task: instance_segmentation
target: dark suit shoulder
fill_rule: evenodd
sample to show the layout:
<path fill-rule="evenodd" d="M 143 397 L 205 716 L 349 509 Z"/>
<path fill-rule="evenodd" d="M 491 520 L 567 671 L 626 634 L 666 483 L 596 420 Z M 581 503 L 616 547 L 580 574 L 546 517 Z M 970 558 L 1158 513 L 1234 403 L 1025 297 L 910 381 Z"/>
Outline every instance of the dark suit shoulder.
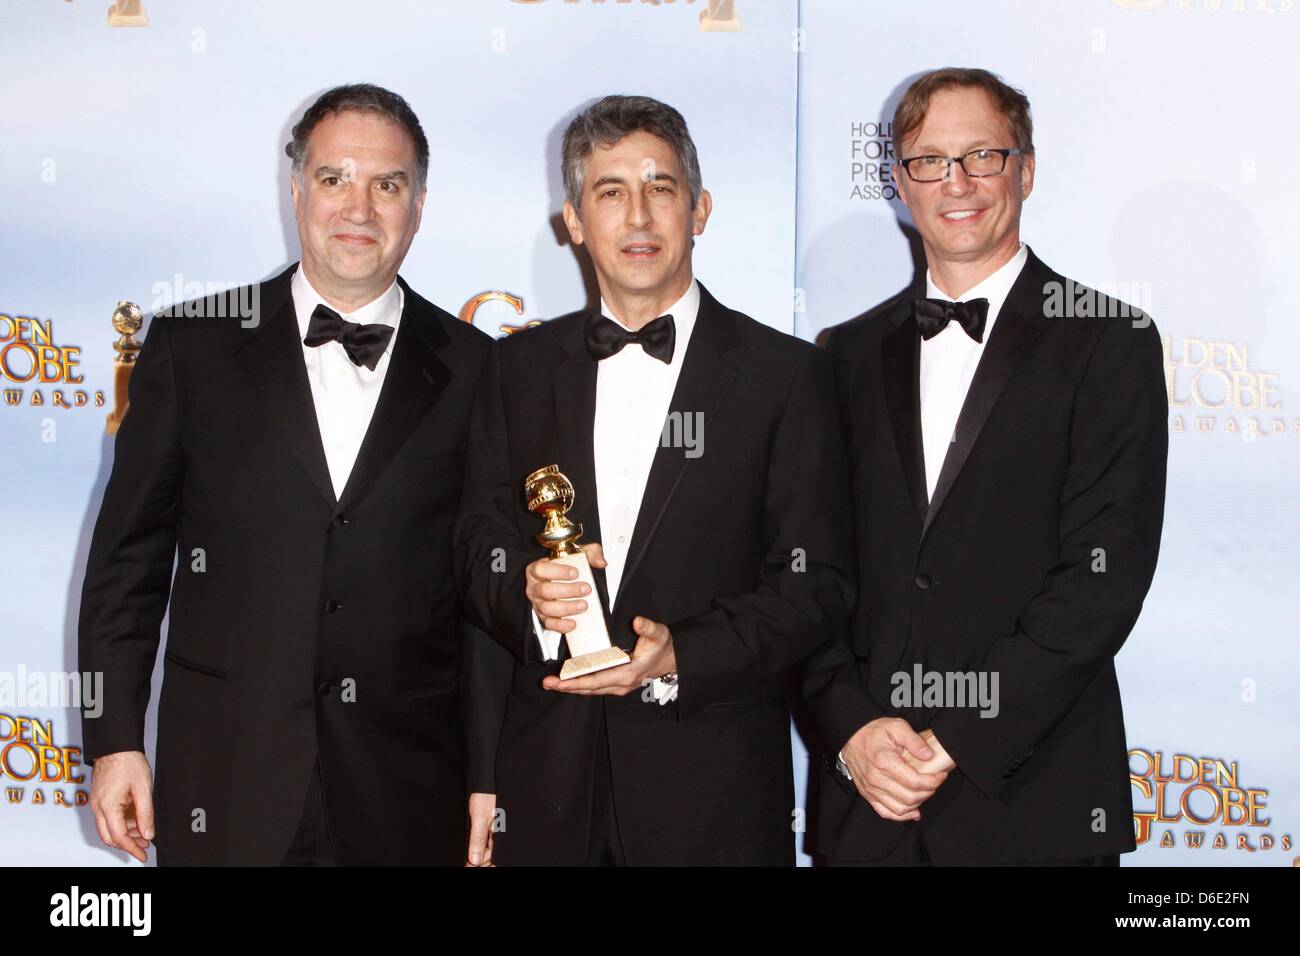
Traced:
<path fill-rule="evenodd" d="M 1045 333 L 1069 337 L 1078 348 L 1152 349 L 1160 347 L 1159 333 L 1151 316 L 1137 305 L 1093 288 L 1048 268 L 1034 257 L 1020 280 L 1030 283 L 1025 300 L 1033 318 L 1040 319 Z"/>
<path fill-rule="evenodd" d="M 800 364 L 808 358 L 809 354 L 817 351 L 816 346 L 793 335 L 772 327 L 736 310 L 728 309 L 724 306 L 724 311 L 735 323 L 737 332 L 743 344 L 761 353 L 777 357 L 787 357 L 795 364 Z"/>
<path fill-rule="evenodd" d="M 154 312 L 147 324 L 150 335 L 154 328 L 164 326 L 173 346 L 183 354 L 191 350 L 202 356 L 211 356 L 227 350 L 236 349 L 258 332 L 262 325 L 282 307 L 289 293 L 288 273 L 270 280 L 216 291 L 207 295 L 186 300 Z"/>
<path fill-rule="evenodd" d="M 497 340 L 501 360 L 504 364 L 533 361 L 537 356 L 555 349 L 568 351 L 582 342 L 582 327 L 587 315 L 586 310 L 578 310 L 528 326 Z"/>
<path fill-rule="evenodd" d="M 904 321 L 910 318 L 911 300 L 914 294 L 913 290 L 905 289 L 850 320 L 828 328 L 825 332 L 823 342 L 824 346 L 835 355 L 853 355 L 866 346 L 876 342 L 895 329 Z"/>
<path fill-rule="evenodd" d="M 426 299 L 407 285 L 404 285 L 405 292 L 412 298 L 410 303 L 413 314 L 419 315 L 428 321 L 434 322 L 448 337 L 454 347 L 470 349 L 476 356 L 485 356 L 492 347 L 493 339 L 489 334 L 469 323 L 462 321 L 457 317 Z"/>

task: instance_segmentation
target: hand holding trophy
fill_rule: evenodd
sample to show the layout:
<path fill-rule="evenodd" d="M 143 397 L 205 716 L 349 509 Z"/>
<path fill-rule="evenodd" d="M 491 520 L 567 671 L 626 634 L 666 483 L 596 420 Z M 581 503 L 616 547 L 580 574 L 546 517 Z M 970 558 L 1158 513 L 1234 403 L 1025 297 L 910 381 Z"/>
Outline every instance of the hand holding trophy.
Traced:
<path fill-rule="evenodd" d="M 568 584 L 586 584 L 586 608 L 578 613 L 564 615 L 574 626 L 564 631 L 570 657 L 561 668 L 560 679 L 567 680 L 628 663 L 632 660 L 625 651 L 611 643 L 602 612 L 588 555 L 576 542 L 582 533 L 582 527 L 564 517 L 574 503 L 573 485 L 559 470 L 558 465 L 551 465 L 533 472 L 525 480 L 525 494 L 529 510 L 546 521 L 536 540 L 551 551 L 549 562 L 574 568 L 577 573 L 576 578 L 568 578 Z"/>

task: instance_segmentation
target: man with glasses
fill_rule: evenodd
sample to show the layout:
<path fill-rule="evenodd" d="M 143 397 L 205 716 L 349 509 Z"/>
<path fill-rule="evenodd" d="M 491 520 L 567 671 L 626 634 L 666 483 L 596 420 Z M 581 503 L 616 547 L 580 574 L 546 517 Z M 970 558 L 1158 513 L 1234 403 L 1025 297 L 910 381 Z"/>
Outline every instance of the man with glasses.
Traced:
<path fill-rule="evenodd" d="M 829 334 L 852 463 L 860 597 L 848 642 L 829 645 L 805 669 L 805 695 L 824 736 L 827 778 L 814 843 L 829 863 L 876 865 L 1047 864 L 1114 865 L 1134 844 L 1124 725 L 1113 659 L 1135 623 L 1155 569 L 1161 531 L 1168 446 L 1161 341 L 1148 316 L 1072 282 L 1043 264 L 1020 240 L 1020 215 L 1036 174 L 1029 105 L 1024 95 L 982 69 L 943 69 L 920 76 L 906 91 L 894 116 L 895 180 L 923 243 L 928 267 L 925 298 L 899 297 Z M 850 691 L 827 694 L 828 683 Z"/>

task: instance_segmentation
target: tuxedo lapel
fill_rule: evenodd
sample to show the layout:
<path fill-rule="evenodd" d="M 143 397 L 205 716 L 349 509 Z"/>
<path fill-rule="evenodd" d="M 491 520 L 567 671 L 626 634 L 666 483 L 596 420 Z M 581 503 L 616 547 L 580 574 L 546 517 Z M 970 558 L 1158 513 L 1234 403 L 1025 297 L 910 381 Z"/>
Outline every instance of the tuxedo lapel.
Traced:
<path fill-rule="evenodd" d="M 896 329 L 881 340 L 882 381 L 893 435 L 908 490 L 919 520 L 925 522 L 928 506 L 921 435 L 919 389 L 919 331 L 910 314 L 906 314 Z"/>
<path fill-rule="evenodd" d="M 1041 331 L 1043 314 L 1043 278 L 1047 273 L 1046 267 L 1030 252 L 1027 261 L 1003 305 L 982 355 L 961 409 L 953 436 L 943 463 L 922 531 L 923 538 L 952 489 L 1005 386 Z"/>
<path fill-rule="evenodd" d="M 702 416 L 699 434 L 704 435 L 735 374 L 735 368 L 726 359 L 727 353 L 741 344 L 733 319 L 700 283 L 700 299 L 699 310 L 669 408 L 669 414 L 676 411 L 684 418 L 698 414 Z M 614 606 L 628 591 L 628 586 L 649 546 L 672 498 L 693 459 L 687 458 L 683 448 L 665 447 L 661 442 L 656 452 L 641 501 L 627 560 Z"/>
<path fill-rule="evenodd" d="M 583 533 L 578 544 L 602 541 L 594 463 L 593 440 L 598 365 L 587 352 L 585 342 L 585 326 L 583 322 L 573 322 L 560 341 L 567 355 L 553 370 L 551 379 L 555 426 L 560 458 L 556 463 L 575 488 L 574 505 L 565 517 L 582 525 Z M 604 570 L 593 568 L 593 575 L 607 616 L 611 607 Z M 536 469 L 553 463 L 537 462 Z"/>
<path fill-rule="evenodd" d="M 399 278 L 404 294 L 404 305 L 392 349 L 389 366 L 371 419 L 355 462 L 338 502 L 337 511 L 349 509 L 366 494 L 397 452 L 432 408 L 442 390 L 451 379 L 451 372 L 435 352 L 450 341 L 428 306 Z"/>
<path fill-rule="evenodd" d="M 303 357 L 296 316 L 290 289 L 294 266 L 279 276 L 264 283 L 260 291 L 264 314 L 260 326 L 238 350 L 238 356 L 259 392 L 267 415 L 276 421 L 288 445 L 330 507 L 335 506 L 335 496 L 329 473 Z"/>

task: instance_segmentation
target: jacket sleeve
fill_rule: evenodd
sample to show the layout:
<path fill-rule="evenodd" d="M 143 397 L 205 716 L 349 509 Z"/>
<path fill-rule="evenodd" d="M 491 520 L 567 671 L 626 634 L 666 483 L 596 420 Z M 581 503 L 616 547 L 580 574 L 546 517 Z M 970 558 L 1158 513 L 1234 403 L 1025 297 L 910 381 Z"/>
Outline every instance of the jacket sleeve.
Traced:
<path fill-rule="evenodd" d="M 843 531 L 850 523 L 845 455 L 837 419 L 829 357 L 822 350 L 810 349 L 792 379 L 769 452 L 765 523 L 769 543 L 755 591 L 717 597 L 708 611 L 670 623 L 680 680 L 677 704 L 681 718 L 711 703 L 746 698 L 760 675 L 784 672 L 846 627 L 853 596 L 852 548 Z"/>
<path fill-rule="evenodd" d="M 476 392 L 469 431 L 465 480 L 454 536 L 454 571 L 465 617 L 522 663 L 535 663 L 540 657 L 525 589 L 525 567 L 539 556 L 538 548 L 529 548 L 521 536 L 513 517 L 523 487 L 509 469 L 508 433 L 502 393 L 501 344 L 495 344 Z"/>
<path fill-rule="evenodd" d="M 861 668 L 853 652 L 850 626 L 846 625 L 803 661 L 799 669 L 799 689 L 802 702 L 813 724 L 817 739 L 805 739 L 810 751 L 817 752 L 830 768 L 834 770 L 839 752 L 858 729 L 875 719 L 889 715 L 871 696 L 861 679 Z M 851 481 L 852 467 L 847 459 L 847 449 L 851 448 L 852 410 L 854 403 L 847 401 L 846 393 L 851 387 L 847 365 L 839 358 L 834 331 L 826 335 L 825 346 L 833 364 L 833 376 L 838 412 L 836 419 L 842 434 L 842 446 L 846 451 L 843 470 L 846 486 Z M 848 548 L 855 548 L 856 522 L 850 519 L 840 531 Z"/>
<path fill-rule="evenodd" d="M 994 796 L 1033 754 L 1034 748 L 1063 719 L 1103 666 L 1119 651 L 1136 621 L 1155 571 L 1163 521 L 1167 450 L 1167 404 L 1161 344 L 1153 322 L 1137 328 L 1126 319 L 1106 319 L 1076 393 L 1070 428 L 1069 462 L 1060 497 L 1059 558 L 1037 595 L 1021 611 L 1013 631 L 994 642 L 979 669 L 999 676 L 999 715 L 992 719 L 981 718 L 975 709 L 953 708 L 942 711 L 930 727 L 959 769 L 987 796 Z"/>
<path fill-rule="evenodd" d="M 102 674 L 102 699 L 96 712 L 82 710 L 83 753 L 88 764 L 106 753 L 144 750 L 144 725 L 161 624 L 167 608 L 177 540 L 176 528 L 184 461 L 179 433 L 177 391 L 170 318 L 155 315 L 128 384 L 129 410 L 116 436 L 113 465 L 94 530 L 82 590 L 78 627 L 79 671 Z"/>
<path fill-rule="evenodd" d="M 463 653 L 462 699 L 465 727 L 467 793 L 495 793 L 495 767 L 497 751 L 513 674 L 514 660 L 505 650 L 480 630 L 466 623 L 463 627 L 464 646 Z"/>

